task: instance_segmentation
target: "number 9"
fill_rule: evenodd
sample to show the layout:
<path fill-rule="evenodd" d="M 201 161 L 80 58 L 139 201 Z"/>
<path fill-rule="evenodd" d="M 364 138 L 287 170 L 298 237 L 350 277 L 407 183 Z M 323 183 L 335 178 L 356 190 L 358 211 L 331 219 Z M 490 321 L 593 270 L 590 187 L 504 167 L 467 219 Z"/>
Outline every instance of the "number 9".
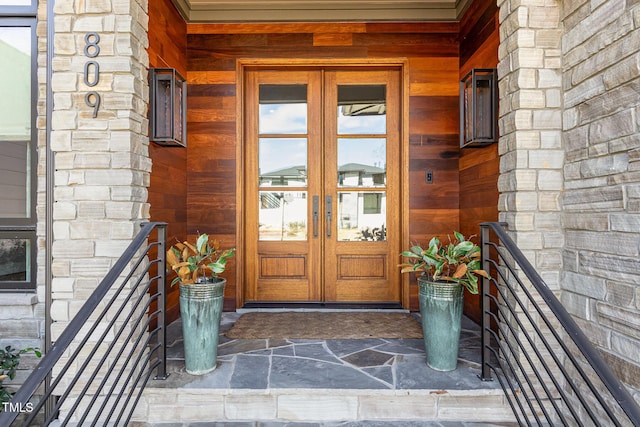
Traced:
<path fill-rule="evenodd" d="M 92 92 L 88 92 L 85 96 L 85 101 L 88 106 L 94 108 L 93 114 L 93 118 L 96 118 L 98 113 L 100 103 L 101 99 L 100 95 L 97 92 L 93 91 Z M 93 96 L 93 100 L 91 99 Z"/>

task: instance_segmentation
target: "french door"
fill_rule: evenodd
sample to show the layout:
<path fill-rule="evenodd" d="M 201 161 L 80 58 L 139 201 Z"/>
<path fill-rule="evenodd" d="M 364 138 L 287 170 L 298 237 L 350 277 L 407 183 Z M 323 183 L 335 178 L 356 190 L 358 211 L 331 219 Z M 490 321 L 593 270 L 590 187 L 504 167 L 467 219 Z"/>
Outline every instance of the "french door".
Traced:
<path fill-rule="evenodd" d="M 305 69 L 297 71 L 247 70 L 245 96 L 245 200 L 244 231 L 246 247 L 244 293 L 244 302 L 312 302 L 401 303 L 400 275 L 397 267 L 400 248 L 400 105 L 399 72 L 395 70 L 356 70 Z"/>

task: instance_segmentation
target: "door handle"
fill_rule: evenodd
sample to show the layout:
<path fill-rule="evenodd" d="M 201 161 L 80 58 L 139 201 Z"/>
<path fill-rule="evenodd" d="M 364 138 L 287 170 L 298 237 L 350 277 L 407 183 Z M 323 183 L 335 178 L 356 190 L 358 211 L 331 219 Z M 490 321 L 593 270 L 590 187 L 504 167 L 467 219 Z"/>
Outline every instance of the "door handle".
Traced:
<path fill-rule="evenodd" d="M 318 237 L 318 233 L 319 211 L 319 196 L 315 195 L 314 195 L 312 199 L 312 209 L 313 231 L 313 237 L 316 238 Z"/>
<path fill-rule="evenodd" d="M 327 231 L 326 235 L 327 237 L 331 237 L 332 222 L 332 196 L 326 196 L 325 201 L 325 209 L 327 225 Z"/>

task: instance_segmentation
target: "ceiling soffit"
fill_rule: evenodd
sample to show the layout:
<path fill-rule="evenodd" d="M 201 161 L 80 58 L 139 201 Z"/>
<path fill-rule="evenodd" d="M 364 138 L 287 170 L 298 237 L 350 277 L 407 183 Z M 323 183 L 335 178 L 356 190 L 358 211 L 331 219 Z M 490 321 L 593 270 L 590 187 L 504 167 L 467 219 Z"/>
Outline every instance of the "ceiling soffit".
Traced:
<path fill-rule="evenodd" d="M 203 23 L 297 22 L 329 22 L 352 21 L 381 22 L 398 21 L 457 21 L 472 0 L 321 0 L 171 0 L 188 23 Z"/>

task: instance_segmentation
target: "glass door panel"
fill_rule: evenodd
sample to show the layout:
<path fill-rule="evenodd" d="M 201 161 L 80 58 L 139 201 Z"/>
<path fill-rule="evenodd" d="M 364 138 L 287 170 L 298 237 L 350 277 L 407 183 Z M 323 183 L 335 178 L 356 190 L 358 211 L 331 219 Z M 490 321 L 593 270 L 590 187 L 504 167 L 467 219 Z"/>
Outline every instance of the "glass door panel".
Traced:
<path fill-rule="evenodd" d="M 265 240 L 276 241 L 307 240 L 307 192 L 274 192 L 260 191 L 259 196 L 259 240 Z"/>
<path fill-rule="evenodd" d="M 302 134 L 307 133 L 308 124 L 307 99 L 307 84 L 301 84 L 289 85 L 285 84 L 261 84 L 259 90 L 259 134 Z"/>
<path fill-rule="evenodd" d="M 386 240 L 386 192 L 341 192 L 338 193 L 338 241 L 382 241 Z"/>
<path fill-rule="evenodd" d="M 361 187 L 365 188 L 384 187 L 386 180 L 386 138 L 351 138 L 349 139 L 341 138 L 337 140 L 338 174 L 338 186 L 343 187 Z"/>
<path fill-rule="evenodd" d="M 339 85 L 337 89 L 338 104 L 337 123 L 337 133 L 341 135 L 362 134 L 386 134 L 386 85 Z"/>
<path fill-rule="evenodd" d="M 307 183 L 307 138 L 259 138 L 259 183 L 260 187 L 277 187 L 281 186 L 294 187 L 306 187 Z"/>

